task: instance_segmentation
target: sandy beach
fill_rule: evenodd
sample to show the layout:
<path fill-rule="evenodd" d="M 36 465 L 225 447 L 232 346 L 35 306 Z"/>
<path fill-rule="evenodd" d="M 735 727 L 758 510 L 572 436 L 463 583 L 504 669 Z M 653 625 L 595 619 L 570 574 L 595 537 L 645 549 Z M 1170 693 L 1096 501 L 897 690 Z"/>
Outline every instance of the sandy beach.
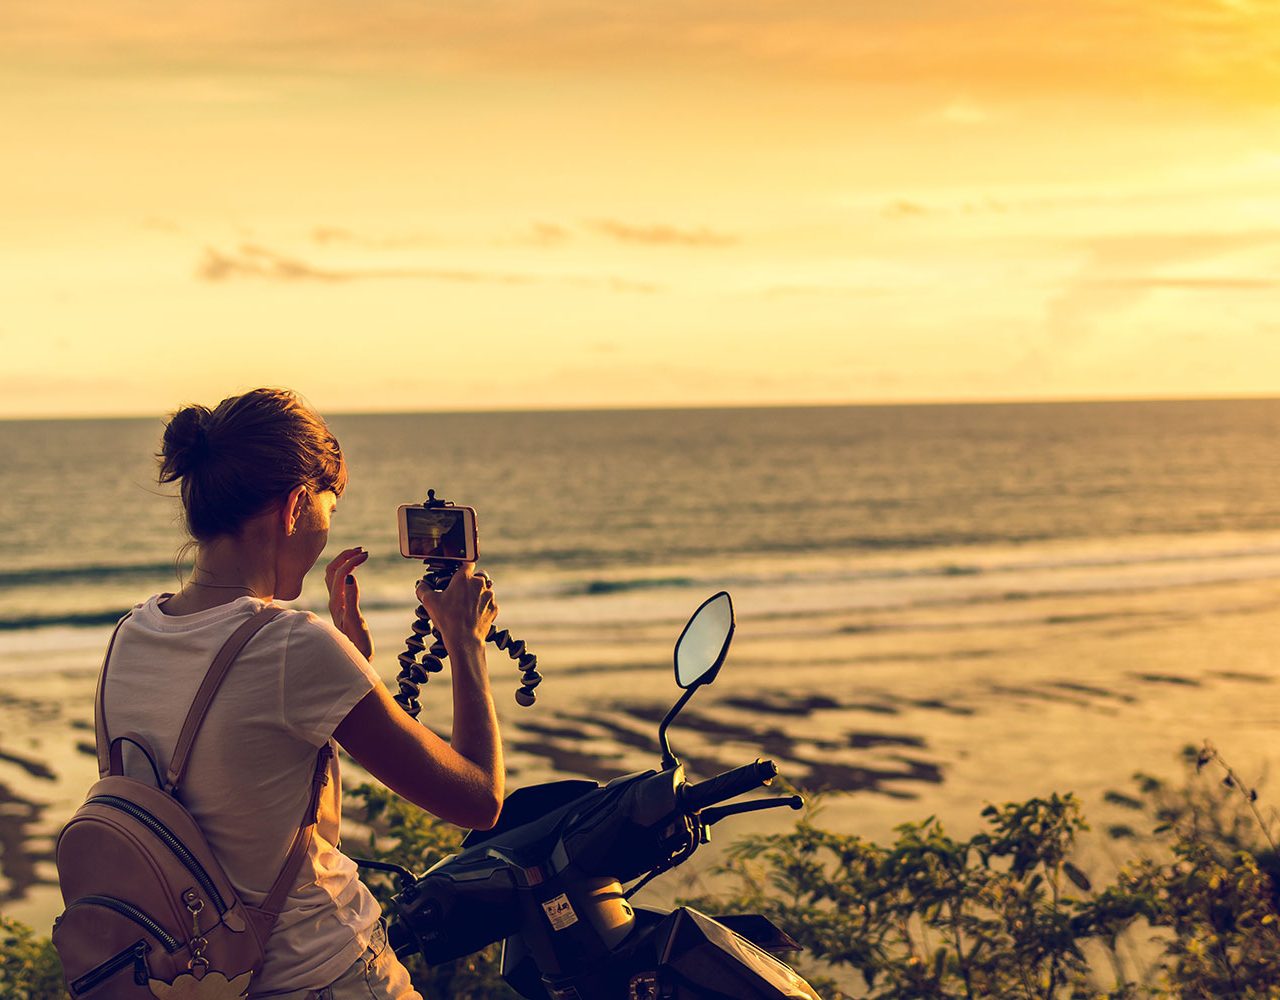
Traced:
<path fill-rule="evenodd" d="M 737 589 L 738 629 L 726 666 L 714 686 L 699 693 L 670 731 L 673 745 L 694 778 L 761 756 L 774 758 L 788 781 L 823 798 L 822 824 L 881 839 L 898 823 L 936 814 L 959 834 L 977 830 L 982 804 L 1067 790 L 1079 794 L 1096 831 L 1118 816 L 1102 799 L 1108 790 L 1127 790 L 1134 770 L 1177 776 L 1179 749 L 1210 737 L 1246 778 L 1261 777 L 1278 761 L 1273 734 L 1280 723 L 1280 568 L 1269 554 L 1219 580 L 1199 558 L 1194 577 L 1177 586 L 1145 587 L 1137 579 L 1101 588 L 1086 579 L 1009 597 L 1033 570 L 1006 555 L 1007 580 L 988 566 L 981 575 L 957 572 L 908 609 L 859 584 L 860 600 L 809 601 L 792 589 L 783 608 L 767 582 Z M 668 660 L 679 625 L 663 621 L 608 623 L 610 607 L 598 603 L 590 632 L 531 600 L 511 602 L 510 625 L 538 654 L 546 679 L 531 710 L 514 705 L 517 670 L 502 654 L 491 652 L 490 665 L 509 753 L 509 788 L 569 775 L 601 779 L 657 765 L 656 724 L 677 695 Z M 60 635 L 40 633 L 39 648 L 7 649 L 0 671 L 0 910 L 44 930 L 60 907 L 50 856 L 53 837 L 95 776 L 91 705 L 96 660 L 104 629 L 65 629 Z M 646 891 L 655 903 L 691 888 L 737 831 L 783 828 L 795 815 L 783 809 L 727 822 L 695 862 Z M 389 680 L 404 614 L 387 610 L 373 616 L 381 670 Z M 423 721 L 447 730 L 448 680 L 436 679 L 425 691 Z M 1116 851 L 1097 833 L 1083 843 L 1083 862 L 1105 866 Z M 348 786 L 365 778 L 350 760 L 343 773 Z M 1261 796 L 1268 810 L 1273 797 L 1264 782 Z"/>

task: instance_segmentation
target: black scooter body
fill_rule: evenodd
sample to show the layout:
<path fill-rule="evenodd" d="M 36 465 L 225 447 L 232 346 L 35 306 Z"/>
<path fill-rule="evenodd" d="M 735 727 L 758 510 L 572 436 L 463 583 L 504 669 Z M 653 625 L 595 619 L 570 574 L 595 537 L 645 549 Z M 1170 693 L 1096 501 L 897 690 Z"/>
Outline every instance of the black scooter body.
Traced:
<path fill-rule="evenodd" d="M 638 908 L 635 932 L 602 966 L 572 976 L 544 979 L 520 937 L 509 937 L 504 943 L 501 974 L 513 989 L 528 1000 L 585 1000 L 602 997 L 642 1000 L 779 1000 L 786 997 L 819 1000 L 817 993 L 790 968 L 724 924 L 692 908 L 683 907 L 668 913 Z M 762 916 L 752 914 L 744 918 L 749 925 L 771 931 L 766 940 L 788 943 L 787 951 L 799 950 L 799 946 Z"/>
<path fill-rule="evenodd" d="M 818 998 L 812 987 L 763 948 L 784 954 L 800 947 L 760 914 L 725 918 L 735 929 L 688 907 L 665 913 L 631 907 L 619 884 L 655 868 L 678 864 L 696 845 L 697 832 L 676 803 L 684 772 L 678 768 L 623 776 L 602 787 L 591 781 L 554 782 L 518 790 L 507 799 L 498 827 L 467 835 L 462 853 L 445 859 L 394 898 L 400 918 L 392 939 L 398 953 L 420 951 L 430 964 L 440 964 L 504 939 L 502 974 L 513 989 L 530 1000 L 582 1000 L 614 997 L 641 1000 Z"/>

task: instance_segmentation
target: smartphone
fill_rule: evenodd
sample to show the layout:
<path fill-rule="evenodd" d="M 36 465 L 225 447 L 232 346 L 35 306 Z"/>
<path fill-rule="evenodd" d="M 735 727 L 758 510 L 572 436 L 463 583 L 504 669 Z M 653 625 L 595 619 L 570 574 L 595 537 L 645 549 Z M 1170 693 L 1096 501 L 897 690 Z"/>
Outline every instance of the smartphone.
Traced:
<path fill-rule="evenodd" d="M 423 507 L 419 504 L 405 504 L 398 508 L 398 521 L 400 552 L 405 558 L 454 562 L 474 562 L 478 557 L 478 540 L 475 509 L 466 506 Z"/>

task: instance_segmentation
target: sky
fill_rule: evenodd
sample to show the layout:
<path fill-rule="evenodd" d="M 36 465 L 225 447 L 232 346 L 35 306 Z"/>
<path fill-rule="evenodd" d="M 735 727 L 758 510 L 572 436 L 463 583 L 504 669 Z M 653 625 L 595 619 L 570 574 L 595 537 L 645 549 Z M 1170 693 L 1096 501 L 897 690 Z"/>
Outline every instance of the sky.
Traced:
<path fill-rule="evenodd" d="M 0 24 L 0 416 L 155 415 L 264 384 L 295 387 L 324 412 L 1280 394 L 1280 4 L 1274 0 L 482 0 L 110 0 L 3 0 Z"/>

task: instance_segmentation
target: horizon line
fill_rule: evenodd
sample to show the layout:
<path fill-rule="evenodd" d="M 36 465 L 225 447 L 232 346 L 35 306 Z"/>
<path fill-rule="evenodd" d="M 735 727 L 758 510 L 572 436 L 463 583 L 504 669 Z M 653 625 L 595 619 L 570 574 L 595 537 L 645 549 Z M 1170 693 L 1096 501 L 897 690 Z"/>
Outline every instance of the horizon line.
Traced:
<path fill-rule="evenodd" d="M 1179 395 L 1162 394 L 1140 395 L 1106 395 L 995 397 L 989 398 L 949 397 L 931 399 L 796 401 L 744 402 L 736 401 L 617 405 L 555 405 L 540 407 L 520 407 L 409 409 L 324 409 L 323 416 L 405 416 L 431 414 L 452 415 L 631 412 L 794 409 L 855 409 L 945 406 L 1006 406 L 1122 403 L 1280 401 L 1280 393 L 1240 393 L 1232 394 Z M 82 412 L 55 414 L 0 414 L 0 422 L 26 422 L 92 420 L 97 421 L 163 419 L 169 414 L 167 410 L 164 414 Z"/>

